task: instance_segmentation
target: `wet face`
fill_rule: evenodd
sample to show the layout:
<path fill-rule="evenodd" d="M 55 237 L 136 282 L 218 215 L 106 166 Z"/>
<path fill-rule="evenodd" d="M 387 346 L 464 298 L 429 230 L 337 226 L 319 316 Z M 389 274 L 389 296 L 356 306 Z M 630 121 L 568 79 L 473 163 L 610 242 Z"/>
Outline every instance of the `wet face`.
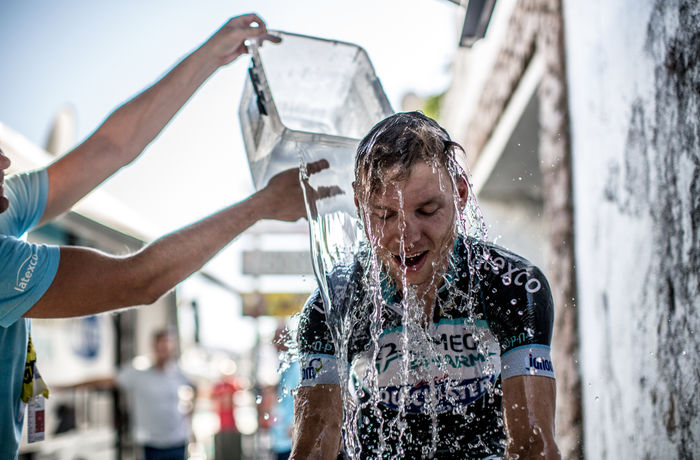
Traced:
<path fill-rule="evenodd" d="M 4 184 L 5 172 L 9 167 L 11 163 L 9 157 L 5 156 L 4 152 L 0 148 L 0 213 L 2 213 L 9 208 L 9 200 L 5 195 Z"/>
<path fill-rule="evenodd" d="M 369 238 L 381 260 L 398 286 L 403 286 L 404 281 L 420 294 L 424 294 L 439 286 L 441 277 L 447 266 L 457 230 L 457 209 L 463 209 L 467 196 L 467 184 L 459 180 L 455 191 L 452 180 L 444 167 L 417 161 L 410 169 L 409 174 L 402 174 L 397 165 L 388 171 L 382 188 L 369 194 L 368 203 L 363 203 L 365 227 Z"/>

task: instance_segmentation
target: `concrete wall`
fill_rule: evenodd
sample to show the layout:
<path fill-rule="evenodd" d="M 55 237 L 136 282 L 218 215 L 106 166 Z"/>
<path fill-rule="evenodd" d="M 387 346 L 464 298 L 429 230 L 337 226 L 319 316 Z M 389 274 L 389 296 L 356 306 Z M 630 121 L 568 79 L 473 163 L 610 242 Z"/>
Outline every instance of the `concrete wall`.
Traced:
<path fill-rule="evenodd" d="M 580 359 L 583 380 L 585 453 L 588 459 L 651 458 L 691 458 L 700 451 L 700 295 L 700 95 L 700 4 L 695 0 L 566 0 L 564 4 L 574 174 L 578 300 L 581 337 Z"/>

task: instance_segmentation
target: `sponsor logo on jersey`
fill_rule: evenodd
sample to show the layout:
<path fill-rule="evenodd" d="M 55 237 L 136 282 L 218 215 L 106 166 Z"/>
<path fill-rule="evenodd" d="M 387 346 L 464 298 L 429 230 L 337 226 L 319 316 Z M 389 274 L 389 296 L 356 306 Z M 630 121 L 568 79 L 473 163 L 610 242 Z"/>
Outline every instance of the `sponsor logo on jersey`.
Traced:
<path fill-rule="evenodd" d="M 32 254 L 24 260 L 18 269 L 16 281 L 15 290 L 21 292 L 25 292 L 34 274 L 35 269 L 38 264 L 38 257 L 36 254 Z"/>
<path fill-rule="evenodd" d="M 507 261 L 502 257 L 494 257 L 496 258 L 486 260 L 480 259 L 478 262 L 478 268 L 481 268 L 483 263 L 484 269 L 500 275 L 503 285 L 508 286 L 512 284 L 519 286 L 523 286 L 528 293 L 536 293 L 541 289 L 542 285 L 539 279 L 535 278 L 528 270 L 520 267 L 513 267 L 512 263 Z"/>
<path fill-rule="evenodd" d="M 447 379 L 430 382 L 422 382 L 409 388 L 398 386 L 389 386 L 381 388 L 379 394 L 379 401 L 385 406 L 397 410 L 402 407 L 409 413 L 421 413 L 425 412 L 425 406 L 434 407 L 437 413 L 442 413 L 452 411 L 456 408 L 465 406 L 485 395 L 493 385 L 495 381 L 495 376 L 486 376 L 481 378 L 467 379 L 459 381 Z"/>
<path fill-rule="evenodd" d="M 302 380 L 311 380 L 315 379 L 323 367 L 323 364 L 320 358 L 314 358 L 309 361 L 308 366 L 302 369 Z"/>
<path fill-rule="evenodd" d="M 529 365 L 527 368 L 532 374 L 537 373 L 537 371 L 546 371 L 553 372 L 553 368 L 551 360 L 541 357 L 534 357 L 531 352 L 529 355 Z"/>

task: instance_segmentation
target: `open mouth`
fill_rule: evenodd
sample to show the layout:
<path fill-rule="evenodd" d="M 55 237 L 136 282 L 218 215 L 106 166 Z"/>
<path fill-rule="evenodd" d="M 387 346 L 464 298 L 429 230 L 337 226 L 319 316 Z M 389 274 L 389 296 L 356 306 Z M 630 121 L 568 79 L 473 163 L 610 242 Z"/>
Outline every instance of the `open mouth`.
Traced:
<path fill-rule="evenodd" d="M 394 257 L 398 264 L 410 268 L 414 267 L 420 264 L 426 258 L 428 250 L 418 254 L 406 257 L 404 261 L 400 255 L 395 255 Z"/>

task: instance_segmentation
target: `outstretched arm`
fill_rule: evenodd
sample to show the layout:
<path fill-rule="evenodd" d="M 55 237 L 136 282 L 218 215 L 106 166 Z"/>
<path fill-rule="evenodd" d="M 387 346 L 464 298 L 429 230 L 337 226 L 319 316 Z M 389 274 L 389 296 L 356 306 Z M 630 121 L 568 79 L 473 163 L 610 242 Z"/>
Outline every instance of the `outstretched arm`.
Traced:
<path fill-rule="evenodd" d="M 502 403 L 508 439 L 506 458 L 531 459 L 561 459 L 555 440 L 554 431 L 556 389 L 555 380 L 549 377 L 539 376 L 518 375 L 504 380 L 502 384 L 503 394 Z"/>
<path fill-rule="evenodd" d="M 178 283 L 200 268 L 233 239 L 257 221 L 263 219 L 294 221 L 305 215 L 305 209 L 298 169 L 294 168 L 274 176 L 266 187 L 245 200 L 155 241 L 136 253 L 128 256 L 117 257 L 84 247 L 61 247 L 58 270 L 50 287 L 42 297 L 24 316 L 36 318 L 48 318 L 67 317 L 93 314 L 128 306 L 152 303 Z M 328 167 L 328 161 L 321 160 L 308 165 L 308 172 L 314 173 Z M 335 193 L 330 188 L 317 191 L 320 198 Z"/>
<path fill-rule="evenodd" d="M 295 397 L 294 418 L 294 429 L 290 459 L 295 460 L 325 460 L 336 459 L 340 448 L 343 413 L 340 389 L 339 385 L 319 384 L 321 385 L 300 387 Z"/>
<path fill-rule="evenodd" d="M 159 81 L 114 111 L 95 132 L 80 145 L 48 166 L 49 182 L 48 202 L 41 222 L 46 222 L 68 210 L 79 200 L 119 169 L 134 160 L 158 134 L 190 97 L 217 68 L 231 62 L 245 51 L 244 41 L 248 38 L 264 36 L 267 32 L 263 21 L 255 14 L 247 14 L 230 20 L 207 41 L 178 64 Z"/>

